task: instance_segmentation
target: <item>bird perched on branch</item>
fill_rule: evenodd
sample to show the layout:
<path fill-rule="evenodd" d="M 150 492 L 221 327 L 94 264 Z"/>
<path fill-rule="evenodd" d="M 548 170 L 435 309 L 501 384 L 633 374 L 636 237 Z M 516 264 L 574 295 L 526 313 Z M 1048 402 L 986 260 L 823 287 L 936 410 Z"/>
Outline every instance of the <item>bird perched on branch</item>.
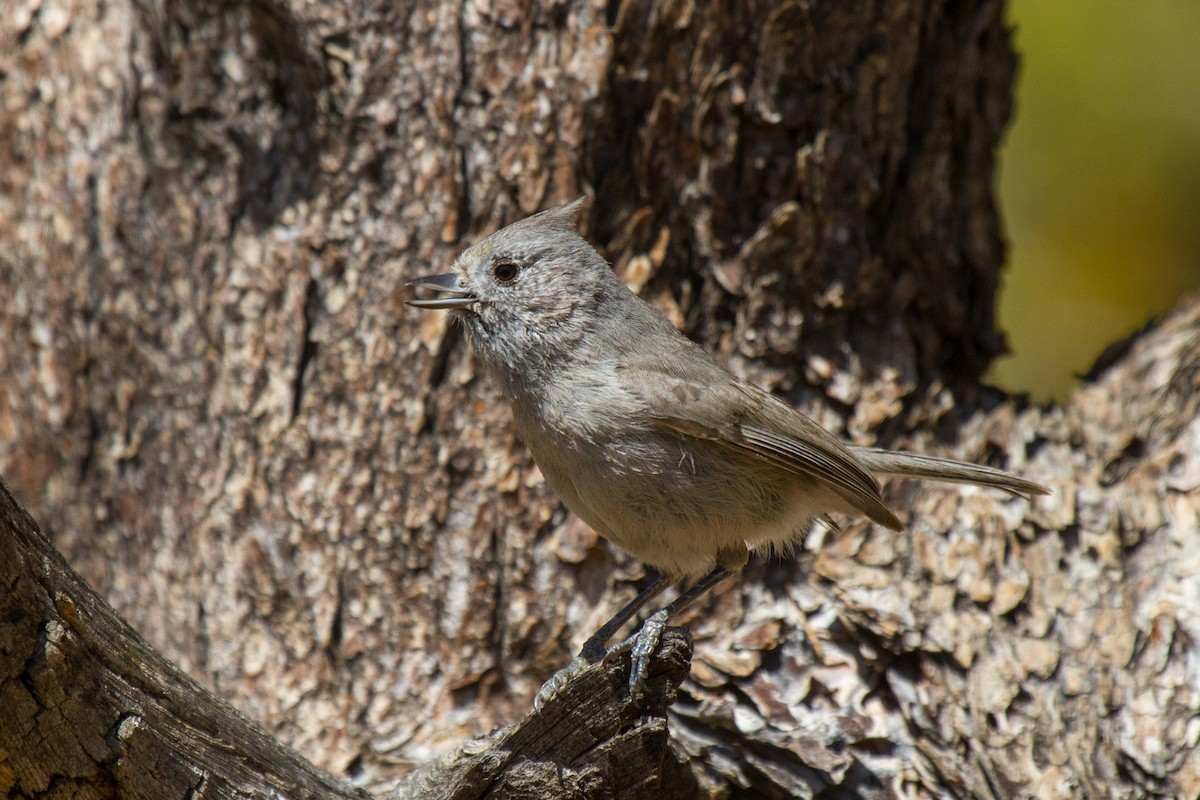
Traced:
<path fill-rule="evenodd" d="M 569 509 L 607 539 L 648 566 L 655 575 L 638 596 L 588 639 L 577 658 L 545 684 L 534 704 L 538 707 L 573 675 L 604 657 L 610 638 L 648 602 L 675 581 L 693 581 L 678 598 L 648 618 L 632 641 L 631 692 L 640 690 L 652 654 L 669 619 L 745 565 L 752 551 L 787 553 L 817 521 L 831 514 L 862 516 L 897 532 L 902 524 L 881 497 L 878 475 L 979 484 L 1027 497 L 1048 492 L 1039 484 L 992 468 L 927 456 L 848 445 L 767 391 L 737 379 L 620 281 L 602 257 L 578 234 L 573 220 L 581 199 L 516 222 L 464 250 L 447 273 L 413 280 L 408 285 L 437 293 L 433 298 L 406 301 L 419 309 L 448 309 L 463 324 L 476 352 L 511 401 L 516 427 L 548 482 Z"/>

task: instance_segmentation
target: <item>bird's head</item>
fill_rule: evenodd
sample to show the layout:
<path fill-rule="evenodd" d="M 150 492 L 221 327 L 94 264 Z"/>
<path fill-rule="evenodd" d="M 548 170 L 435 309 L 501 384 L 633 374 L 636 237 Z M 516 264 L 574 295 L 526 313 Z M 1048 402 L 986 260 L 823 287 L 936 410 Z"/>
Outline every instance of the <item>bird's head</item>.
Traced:
<path fill-rule="evenodd" d="M 409 305 L 425 309 L 447 309 L 464 323 L 473 344 L 485 361 L 501 370 L 536 369 L 540 362 L 568 355 L 596 322 L 602 297 L 620 285 L 605 260 L 577 233 L 574 217 L 583 199 L 541 212 L 506 227 L 464 250 L 447 273 L 415 279 L 407 285 L 439 293 L 436 298 L 407 300 Z"/>

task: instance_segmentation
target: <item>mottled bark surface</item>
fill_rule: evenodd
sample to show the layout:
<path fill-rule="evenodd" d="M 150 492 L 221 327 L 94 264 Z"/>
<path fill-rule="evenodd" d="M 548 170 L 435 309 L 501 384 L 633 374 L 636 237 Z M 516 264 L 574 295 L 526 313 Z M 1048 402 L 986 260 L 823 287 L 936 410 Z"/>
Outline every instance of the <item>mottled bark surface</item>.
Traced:
<path fill-rule="evenodd" d="M 1199 688 L 1193 666 L 1200 565 L 1195 556 L 1200 523 L 1200 301 L 1192 300 L 1130 346 L 1063 408 L 1017 410 L 1010 402 L 972 420 L 957 452 L 1005 451 L 1008 464 L 1045 481 L 1056 493 L 1033 506 L 972 489 L 902 488 L 895 495 L 912 512 L 904 538 L 873 528 L 852 528 L 800 562 L 789 581 L 770 572 L 723 599 L 718 613 L 692 626 L 697 644 L 692 676 L 673 710 L 672 733 L 689 752 L 702 753 L 715 736 L 756 743 L 735 771 L 700 757 L 717 785 L 736 775 L 741 783 L 799 796 L 847 790 L 992 797 L 1191 797 L 1200 791 Z"/>
<path fill-rule="evenodd" d="M 993 154 L 1009 115 L 1014 60 L 1000 2 L 517 2 L 108 2 L 15 0 L 0 18 L 0 431 L 0 472 L 74 566 L 168 658 L 323 768 L 381 790 L 462 741 L 522 718 L 537 687 L 633 587 L 640 571 L 559 507 L 512 431 L 501 399 L 442 315 L 406 313 L 396 293 L 403 280 L 438 269 L 472 238 L 556 200 L 592 196 L 583 228 L 627 280 L 739 375 L 772 389 L 859 443 L 901 444 L 1006 466 L 1048 483 L 1056 493 L 1032 506 L 982 491 L 897 484 L 888 493 L 911 517 L 906 537 L 851 523 L 786 564 L 757 564 L 695 614 L 696 660 L 670 721 L 672 737 L 704 787 L 748 786 L 769 794 L 872 793 L 1126 796 L 1197 791 L 1197 679 L 1190 665 L 1197 590 L 1197 312 L 1192 305 L 1122 354 L 1064 408 L 1030 409 L 976 385 L 1003 342 L 992 317 L 1003 248 L 992 192 Z"/>

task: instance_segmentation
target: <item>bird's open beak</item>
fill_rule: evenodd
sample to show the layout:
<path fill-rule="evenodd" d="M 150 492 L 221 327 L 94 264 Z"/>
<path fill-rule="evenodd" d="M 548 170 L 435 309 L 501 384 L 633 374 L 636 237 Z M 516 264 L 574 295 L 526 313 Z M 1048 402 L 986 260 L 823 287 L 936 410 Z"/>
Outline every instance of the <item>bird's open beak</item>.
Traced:
<path fill-rule="evenodd" d="M 406 286 L 422 289 L 429 289 L 450 295 L 451 296 L 428 299 L 412 299 L 404 301 L 411 306 L 426 309 L 449 309 L 466 307 L 477 301 L 476 296 L 468 290 L 460 286 L 458 276 L 453 273 L 436 275 L 423 277 L 407 282 Z"/>

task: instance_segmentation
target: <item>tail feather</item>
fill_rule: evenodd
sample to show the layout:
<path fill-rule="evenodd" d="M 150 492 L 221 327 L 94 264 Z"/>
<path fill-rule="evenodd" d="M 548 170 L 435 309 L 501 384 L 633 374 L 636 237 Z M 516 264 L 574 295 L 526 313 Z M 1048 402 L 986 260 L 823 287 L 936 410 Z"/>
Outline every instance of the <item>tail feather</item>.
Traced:
<path fill-rule="evenodd" d="M 861 447 L 851 447 L 856 457 L 875 474 L 950 482 L 969 483 L 999 489 L 1014 495 L 1029 498 L 1050 493 L 1049 489 L 1037 483 L 994 468 L 952 460 L 916 454 Z"/>

